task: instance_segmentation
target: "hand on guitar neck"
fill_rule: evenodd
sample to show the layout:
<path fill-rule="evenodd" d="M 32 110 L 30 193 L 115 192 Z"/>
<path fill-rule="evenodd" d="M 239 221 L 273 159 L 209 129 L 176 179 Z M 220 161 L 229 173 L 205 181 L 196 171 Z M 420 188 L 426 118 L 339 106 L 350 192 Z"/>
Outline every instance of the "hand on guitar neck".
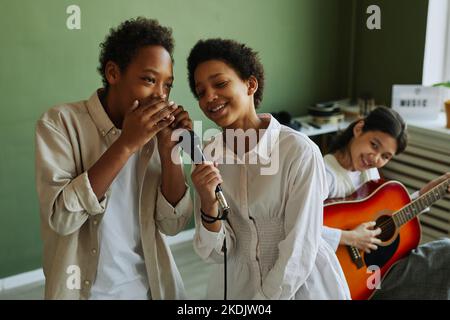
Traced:
<path fill-rule="evenodd" d="M 349 231 L 343 230 L 342 229 L 341 234 L 340 245 L 345 245 L 352 246 L 369 253 L 373 250 L 377 250 L 377 246 L 383 242 L 376 237 L 381 233 L 381 228 L 373 229 L 376 224 L 374 221 L 362 223 L 354 229 Z"/>
<path fill-rule="evenodd" d="M 428 183 L 423 187 L 421 189 L 419 193 L 419 195 L 423 195 L 424 194 L 439 184 L 448 179 L 450 179 L 450 172 L 447 172 L 447 173 L 435 179 Z M 447 191 L 448 192 L 450 193 L 450 186 L 449 184 Z"/>

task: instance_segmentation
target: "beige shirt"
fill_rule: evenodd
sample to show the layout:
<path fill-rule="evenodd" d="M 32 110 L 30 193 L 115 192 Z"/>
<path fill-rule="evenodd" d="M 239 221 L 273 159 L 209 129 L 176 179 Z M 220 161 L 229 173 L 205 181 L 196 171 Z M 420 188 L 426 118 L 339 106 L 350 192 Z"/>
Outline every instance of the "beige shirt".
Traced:
<path fill-rule="evenodd" d="M 88 101 L 65 104 L 51 109 L 38 120 L 36 128 L 36 182 L 40 205 L 41 229 L 44 244 L 43 267 L 46 280 L 45 299 L 88 299 L 92 285 L 95 281 L 98 263 L 99 251 L 98 231 L 112 190 L 107 191 L 104 198 L 99 202 L 92 189 L 86 172 L 121 134 L 113 124 L 104 110 L 95 91 Z M 160 188 L 161 166 L 155 138 L 138 151 L 138 184 L 139 200 L 138 211 L 142 246 L 151 295 L 153 299 L 184 299 L 184 287 L 170 250 L 162 234 L 173 235 L 184 229 L 192 214 L 192 203 L 188 187 L 184 196 L 174 208 L 163 196 Z"/>

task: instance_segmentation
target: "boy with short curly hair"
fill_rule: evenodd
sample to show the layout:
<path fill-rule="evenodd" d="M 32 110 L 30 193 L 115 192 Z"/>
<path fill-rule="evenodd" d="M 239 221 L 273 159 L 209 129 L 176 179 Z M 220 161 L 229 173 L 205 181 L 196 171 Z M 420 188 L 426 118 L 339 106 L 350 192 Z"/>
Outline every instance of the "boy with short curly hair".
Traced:
<path fill-rule="evenodd" d="M 41 226 L 44 243 L 44 271 L 46 278 L 45 298 L 50 299 L 178 299 L 184 297 L 184 288 L 174 260 L 162 234 L 174 235 L 186 226 L 192 213 L 192 204 L 181 165 L 171 161 L 171 153 L 175 143 L 170 138 L 175 127 L 192 128 L 192 122 L 182 107 L 168 100 L 173 81 L 173 42 L 171 29 L 162 26 L 155 20 L 139 18 L 126 21 L 110 32 L 101 48 L 99 72 L 102 76 L 104 88 L 97 90 L 87 101 L 65 104 L 52 108 L 38 120 L 36 128 L 36 181 L 40 204 Z"/>

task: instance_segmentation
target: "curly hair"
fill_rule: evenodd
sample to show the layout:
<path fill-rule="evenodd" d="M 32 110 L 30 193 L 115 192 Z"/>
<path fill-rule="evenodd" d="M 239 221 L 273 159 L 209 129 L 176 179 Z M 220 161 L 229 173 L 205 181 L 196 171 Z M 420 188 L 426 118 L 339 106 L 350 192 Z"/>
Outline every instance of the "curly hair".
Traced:
<path fill-rule="evenodd" d="M 218 38 L 198 41 L 192 49 L 187 60 L 188 68 L 188 79 L 191 91 L 198 100 L 198 96 L 195 90 L 195 85 L 194 72 L 198 65 L 209 60 L 218 60 L 222 61 L 235 70 L 242 80 L 248 80 L 252 75 L 258 80 L 258 89 L 254 95 L 254 99 L 255 107 L 258 107 L 262 100 L 264 87 L 264 70 L 257 53 L 246 45 L 233 40 Z"/>
<path fill-rule="evenodd" d="M 172 28 L 161 26 L 157 20 L 140 17 L 122 22 L 116 29 L 111 28 L 103 43 L 99 44 L 101 49 L 99 60 L 100 64 L 97 70 L 102 77 L 102 81 L 105 88 L 109 85 L 105 76 L 105 68 L 108 61 L 112 61 L 118 65 L 121 71 L 125 70 L 137 53 L 140 48 L 150 45 L 159 45 L 166 49 L 173 62 L 173 55 L 174 41 L 172 35 Z"/>

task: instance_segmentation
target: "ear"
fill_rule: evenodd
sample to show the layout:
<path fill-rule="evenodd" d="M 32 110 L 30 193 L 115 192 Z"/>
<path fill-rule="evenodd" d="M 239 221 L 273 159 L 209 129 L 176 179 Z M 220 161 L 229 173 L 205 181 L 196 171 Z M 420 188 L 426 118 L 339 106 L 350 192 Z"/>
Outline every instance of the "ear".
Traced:
<path fill-rule="evenodd" d="M 258 89 L 258 81 L 255 76 L 250 76 L 248 80 L 247 81 L 248 91 L 248 95 L 253 95 Z"/>
<path fill-rule="evenodd" d="M 111 61 L 108 61 L 106 64 L 104 72 L 105 72 L 105 76 L 107 81 L 108 81 L 109 85 L 113 85 L 117 83 L 119 81 L 120 77 L 120 70 L 119 66 L 115 63 Z"/>
<path fill-rule="evenodd" d="M 364 124 L 365 124 L 364 120 L 359 120 L 356 124 L 353 129 L 353 133 L 354 137 L 357 137 L 361 135 L 363 131 Z"/>

